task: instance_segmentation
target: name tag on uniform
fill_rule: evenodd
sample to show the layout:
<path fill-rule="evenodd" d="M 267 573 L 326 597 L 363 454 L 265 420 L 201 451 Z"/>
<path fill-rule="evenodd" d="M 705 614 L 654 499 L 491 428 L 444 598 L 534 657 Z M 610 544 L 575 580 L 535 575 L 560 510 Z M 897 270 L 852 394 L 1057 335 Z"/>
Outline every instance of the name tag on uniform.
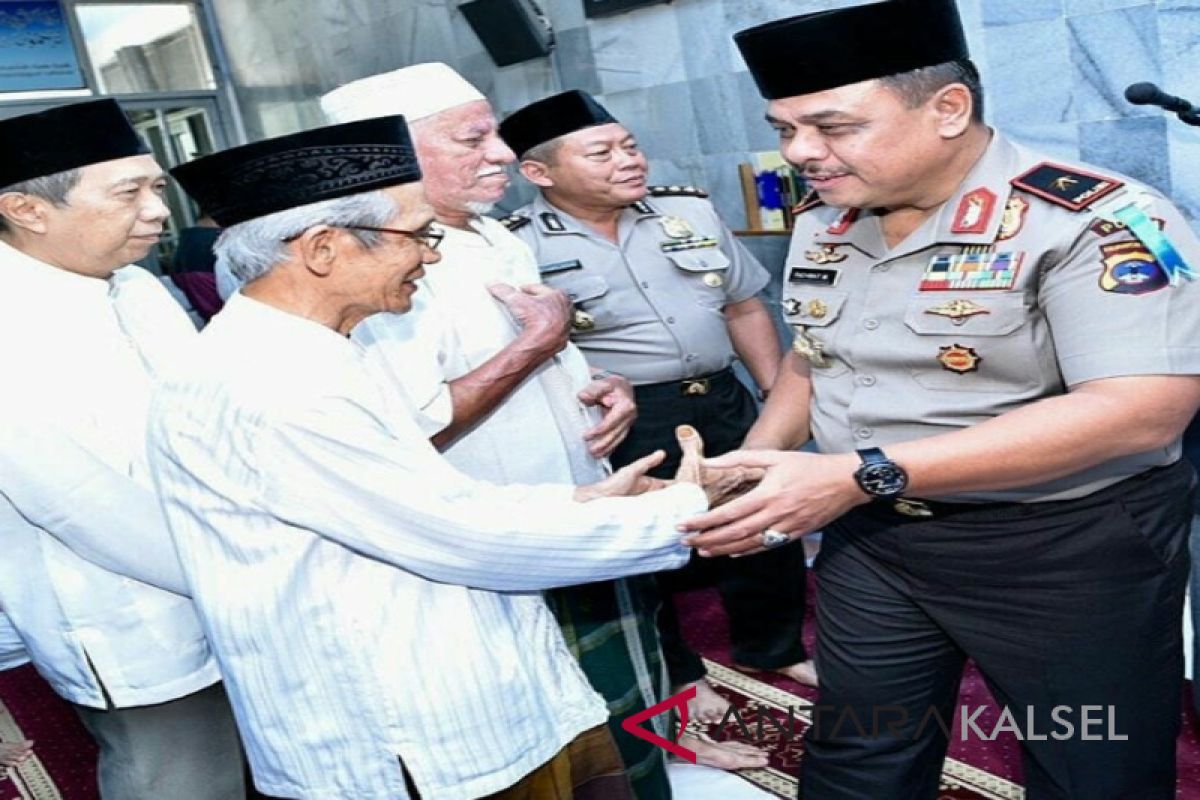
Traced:
<path fill-rule="evenodd" d="M 538 266 L 539 275 L 549 275 L 582 268 L 581 260 L 573 259 Z"/>
<path fill-rule="evenodd" d="M 919 287 L 919 291 L 1001 290 L 1010 289 L 1015 285 L 1024 254 L 1019 252 L 964 253 L 957 255 L 940 255 L 933 258 L 926 268 Z"/>
<path fill-rule="evenodd" d="M 719 242 L 716 238 L 708 237 L 694 237 L 686 240 L 661 242 L 660 246 L 663 252 L 668 253 L 707 248 L 715 248 L 719 246 Z"/>
<path fill-rule="evenodd" d="M 789 270 L 788 283 L 831 287 L 835 286 L 840 275 L 840 270 L 834 269 L 817 269 L 805 267 L 794 267 Z"/>

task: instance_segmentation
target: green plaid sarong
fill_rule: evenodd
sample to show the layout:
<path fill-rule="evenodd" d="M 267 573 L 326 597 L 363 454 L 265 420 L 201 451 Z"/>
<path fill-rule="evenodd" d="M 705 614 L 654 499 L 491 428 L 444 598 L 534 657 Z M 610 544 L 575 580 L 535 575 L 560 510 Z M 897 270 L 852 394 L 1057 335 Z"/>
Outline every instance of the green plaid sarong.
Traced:
<path fill-rule="evenodd" d="M 606 700 L 610 715 L 608 725 L 616 741 L 638 800 L 671 800 L 671 791 L 666 772 L 665 752 L 648 742 L 630 735 L 619 727 L 623 719 L 661 701 L 669 695 L 669 687 L 655 621 L 660 599 L 657 586 L 651 575 L 551 590 L 545 593 L 546 602 L 557 619 L 566 643 L 592 685 Z M 652 722 L 659 735 L 665 735 L 665 723 L 657 716 Z"/>

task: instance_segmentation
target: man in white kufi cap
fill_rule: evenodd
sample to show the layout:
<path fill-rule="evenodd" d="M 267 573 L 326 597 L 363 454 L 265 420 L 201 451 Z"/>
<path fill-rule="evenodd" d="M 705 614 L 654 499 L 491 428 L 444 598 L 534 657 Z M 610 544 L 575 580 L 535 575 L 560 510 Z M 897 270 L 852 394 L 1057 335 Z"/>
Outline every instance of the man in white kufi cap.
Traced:
<path fill-rule="evenodd" d="M 338 123 L 390 114 L 404 114 L 411 127 L 429 201 L 445 234 L 441 263 L 430 269 L 408 315 L 381 314 L 367 319 L 353 333 L 371 357 L 409 397 L 427 434 L 457 468 L 474 477 L 502 483 L 592 482 L 609 469 L 605 458 L 626 435 L 636 413 L 628 382 L 622 377 L 592 371 L 568 337 L 574 309 L 565 295 L 541 284 L 532 252 L 502 224 L 484 215 L 501 198 L 510 181 L 505 169 L 516 157 L 500 138 L 492 107 L 478 90 L 444 63 L 426 63 L 368 77 L 335 89 L 320 100 L 328 121 Z M 550 591 L 544 595 L 568 644 L 591 681 L 609 701 L 610 721 L 638 797 L 660 800 L 671 797 L 661 750 L 620 730 L 620 720 L 663 699 L 666 686 L 653 612 L 658 600 L 648 579 L 628 579 Z M 535 614 L 551 614 L 539 599 Z"/>

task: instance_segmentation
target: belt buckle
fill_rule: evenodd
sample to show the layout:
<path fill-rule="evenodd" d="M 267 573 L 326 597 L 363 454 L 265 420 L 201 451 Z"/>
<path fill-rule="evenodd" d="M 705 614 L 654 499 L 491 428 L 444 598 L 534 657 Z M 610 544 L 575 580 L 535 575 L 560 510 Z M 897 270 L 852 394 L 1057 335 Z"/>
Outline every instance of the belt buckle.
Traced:
<path fill-rule="evenodd" d="M 698 379 L 686 380 L 681 383 L 681 392 L 683 396 L 703 396 L 708 394 L 710 390 L 710 378 L 702 378 Z"/>
<path fill-rule="evenodd" d="M 900 498 L 893 501 L 893 510 L 902 515 L 917 518 L 929 518 L 934 516 L 933 510 L 925 503 L 919 500 Z"/>

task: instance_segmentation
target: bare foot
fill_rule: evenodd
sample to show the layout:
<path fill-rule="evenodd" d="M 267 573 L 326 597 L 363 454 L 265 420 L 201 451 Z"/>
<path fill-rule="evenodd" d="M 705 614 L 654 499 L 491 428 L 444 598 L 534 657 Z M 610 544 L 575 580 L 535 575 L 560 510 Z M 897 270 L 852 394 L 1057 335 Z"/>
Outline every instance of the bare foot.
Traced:
<path fill-rule="evenodd" d="M 819 680 L 813 660 L 809 660 L 773 669 L 765 669 L 743 665 L 735 664 L 736 669 L 746 672 L 775 672 L 791 679 L 803 685 L 814 687 L 819 687 Z"/>
<path fill-rule="evenodd" d="M 803 685 L 814 687 L 819 687 L 819 680 L 813 659 L 807 660 L 773 670 Z"/>
<path fill-rule="evenodd" d="M 705 677 L 699 680 L 679 687 L 676 692 L 682 691 L 692 686 L 697 687 L 697 693 L 695 697 L 688 701 L 688 709 L 689 717 L 707 725 L 718 723 L 722 720 L 732 704 L 716 692 Z"/>
<path fill-rule="evenodd" d="M 26 760 L 32 753 L 33 742 L 28 740 L 24 740 L 17 742 L 10 743 L 4 742 L 0 742 L 0 768 L 6 768 L 15 766 Z"/>
<path fill-rule="evenodd" d="M 765 768 L 769 762 L 767 753 L 747 743 L 729 741 L 715 742 L 704 736 L 688 732 L 682 738 L 679 744 L 696 752 L 698 765 L 724 770 L 733 770 L 753 768 Z"/>

